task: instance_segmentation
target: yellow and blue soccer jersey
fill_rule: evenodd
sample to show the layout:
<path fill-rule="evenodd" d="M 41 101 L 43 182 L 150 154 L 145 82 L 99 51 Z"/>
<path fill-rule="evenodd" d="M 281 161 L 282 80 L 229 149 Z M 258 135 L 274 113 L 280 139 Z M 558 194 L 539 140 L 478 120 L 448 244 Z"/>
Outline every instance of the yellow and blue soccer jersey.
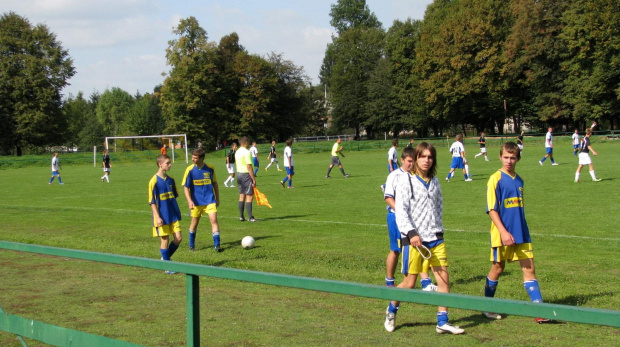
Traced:
<path fill-rule="evenodd" d="M 200 168 L 194 164 L 191 165 L 186 169 L 183 180 L 184 187 L 190 188 L 190 195 L 195 206 L 205 206 L 216 202 L 216 200 L 213 189 L 213 183 L 217 181 L 214 168 L 212 165 L 206 163 Z"/>
<path fill-rule="evenodd" d="M 172 177 L 168 176 L 164 179 L 155 174 L 148 183 L 149 194 L 149 204 L 154 204 L 157 206 L 159 213 L 164 225 L 167 225 L 175 222 L 181 220 L 181 215 L 179 207 L 176 200 L 178 196 L 178 192 L 175 181 Z"/>
<path fill-rule="evenodd" d="M 500 170 L 490 176 L 487 186 L 487 213 L 492 210 L 498 212 L 501 220 L 507 230 L 513 237 L 516 244 L 531 243 L 530 235 L 524 212 L 523 196 L 524 182 L 516 173 L 514 177 Z M 491 231 L 491 247 L 498 247 L 502 246 L 501 236 L 497 227 L 492 222 Z"/>

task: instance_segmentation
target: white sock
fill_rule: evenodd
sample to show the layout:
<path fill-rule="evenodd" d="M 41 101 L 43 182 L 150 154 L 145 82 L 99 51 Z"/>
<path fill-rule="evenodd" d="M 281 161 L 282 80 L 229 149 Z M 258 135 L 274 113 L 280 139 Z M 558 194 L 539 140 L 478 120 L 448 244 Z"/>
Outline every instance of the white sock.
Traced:
<path fill-rule="evenodd" d="M 589 172 L 593 180 L 597 180 L 596 179 L 595 171 L 593 170 L 589 171 Z"/>
<path fill-rule="evenodd" d="M 477 154 L 474 156 L 477 157 L 483 154 L 481 153 Z"/>
<path fill-rule="evenodd" d="M 107 176 L 106 174 L 105 178 L 108 183 L 110 182 L 108 174 Z"/>
<path fill-rule="evenodd" d="M 575 181 L 579 181 L 580 177 L 580 173 L 578 172 L 576 172 L 575 175 Z"/>
<path fill-rule="evenodd" d="M 469 166 L 467 165 L 464 166 L 466 174 L 468 177 L 469 175 Z"/>

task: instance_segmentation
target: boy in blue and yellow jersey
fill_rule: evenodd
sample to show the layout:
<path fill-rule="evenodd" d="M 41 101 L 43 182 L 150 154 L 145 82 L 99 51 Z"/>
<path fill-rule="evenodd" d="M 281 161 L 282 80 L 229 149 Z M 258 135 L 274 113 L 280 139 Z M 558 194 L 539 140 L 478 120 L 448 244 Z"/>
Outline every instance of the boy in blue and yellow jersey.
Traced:
<path fill-rule="evenodd" d="M 490 259 L 493 265 L 486 278 L 485 291 L 485 297 L 494 297 L 499 277 L 504 270 L 506 261 L 519 261 L 523 274 L 524 286 L 532 302 L 543 302 L 538 282 L 536 278 L 531 240 L 528 226 L 525 219 L 523 197 L 524 183 L 520 176 L 516 174 L 515 169 L 517 163 L 520 159 L 520 150 L 515 142 L 506 142 L 501 146 L 499 157 L 502 163 L 502 168 L 491 176 L 487 185 L 487 212 L 492 222 L 490 234 L 491 246 L 491 252 Z M 500 314 L 489 312 L 482 312 L 485 317 L 491 319 L 503 319 Z M 542 318 L 536 318 L 536 322 L 541 323 L 550 321 Z"/>
<path fill-rule="evenodd" d="M 172 256 L 178 248 L 182 239 L 180 225 L 181 215 L 179 207 L 176 200 L 178 193 L 175 180 L 167 174 L 171 167 L 170 156 L 162 154 L 157 157 L 158 172 L 150 179 L 148 186 L 149 203 L 151 207 L 153 218 L 153 237 L 160 237 L 160 251 L 162 260 L 166 261 L 170 261 Z M 172 233 L 174 240 L 169 243 L 169 237 Z M 174 272 L 165 271 L 170 274 Z"/>
<path fill-rule="evenodd" d="M 204 149 L 198 148 L 193 151 L 192 156 L 192 160 L 193 164 L 186 169 L 183 180 L 184 192 L 190 213 L 191 219 L 189 230 L 189 250 L 194 252 L 197 227 L 201 218 L 204 214 L 208 214 L 211 225 L 215 251 L 221 251 L 219 225 L 217 219 L 217 208 L 219 205 L 219 188 L 216 177 L 215 171 L 213 166 L 204 162 L 205 154 Z"/>

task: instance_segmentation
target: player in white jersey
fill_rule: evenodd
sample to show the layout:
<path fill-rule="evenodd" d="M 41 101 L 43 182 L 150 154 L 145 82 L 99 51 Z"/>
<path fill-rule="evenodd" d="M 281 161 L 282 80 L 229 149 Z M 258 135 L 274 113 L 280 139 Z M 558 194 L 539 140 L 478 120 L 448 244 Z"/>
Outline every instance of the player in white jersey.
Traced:
<path fill-rule="evenodd" d="M 58 177 L 59 184 L 62 185 L 64 184 L 61 179 L 60 172 L 59 172 L 61 167 L 60 166 L 58 155 L 58 152 L 55 152 L 53 157 L 51 160 L 51 167 L 52 175 L 48 183 L 49 184 L 51 185 L 55 177 Z"/>
<path fill-rule="evenodd" d="M 259 169 L 258 150 L 256 146 L 256 141 L 254 141 L 253 140 L 252 145 L 249 150 L 252 157 L 252 160 L 254 168 L 254 175 L 256 178 L 257 173 Z"/>
<path fill-rule="evenodd" d="M 579 154 L 580 144 L 580 138 L 578 129 L 575 129 L 575 130 L 572 136 L 572 140 L 574 156 L 577 156 L 578 152 Z"/>
<path fill-rule="evenodd" d="M 390 173 L 398 169 L 398 149 L 397 151 L 398 144 L 398 140 L 399 139 L 395 138 L 392 141 L 392 147 L 389 149 L 388 154 L 388 173 Z"/>
<path fill-rule="evenodd" d="M 542 166 L 544 162 L 547 158 L 550 158 L 552 165 L 558 165 L 560 164 L 556 163 L 553 157 L 553 139 L 552 134 L 553 128 L 549 126 L 545 139 L 546 154 L 545 155 L 538 163 Z"/>
<path fill-rule="evenodd" d="M 451 152 L 452 156 L 452 161 L 450 170 L 445 180 L 448 181 L 453 177 L 455 169 L 462 169 L 464 177 L 467 182 L 472 180 L 469 176 L 468 169 L 468 165 L 466 164 L 465 151 L 462 141 L 463 141 L 463 134 L 456 134 L 456 140 L 451 146 L 449 151 Z"/>
<path fill-rule="evenodd" d="M 294 174 L 294 165 L 291 146 L 292 144 L 292 140 L 286 140 L 286 145 L 285 149 L 283 153 L 284 166 L 288 175 L 280 182 L 283 188 L 285 187 L 285 184 L 288 180 L 288 188 L 294 188 L 292 185 L 292 178 Z"/>

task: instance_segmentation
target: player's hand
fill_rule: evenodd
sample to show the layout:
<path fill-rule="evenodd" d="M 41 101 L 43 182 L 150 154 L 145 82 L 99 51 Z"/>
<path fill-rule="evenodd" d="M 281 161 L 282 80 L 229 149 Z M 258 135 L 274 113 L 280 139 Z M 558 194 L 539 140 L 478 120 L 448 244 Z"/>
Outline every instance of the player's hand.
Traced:
<path fill-rule="evenodd" d="M 515 244 L 514 239 L 512 235 L 506 231 L 504 232 L 500 232 L 502 241 L 502 244 L 505 246 L 509 246 Z"/>
<path fill-rule="evenodd" d="M 410 241 L 411 245 L 415 247 L 419 247 L 423 245 L 422 244 L 421 240 L 419 236 L 415 236 L 410 239 Z"/>
<path fill-rule="evenodd" d="M 156 217 L 156 226 L 159 227 L 163 226 L 164 224 L 162 223 L 164 223 L 163 219 L 158 217 L 157 219 Z"/>
<path fill-rule="evenodd" d="M 252 187 L 256 187 L 256 182 L 254 179 L 252 182 Z"/>
<path fill-rule="evenodd" d="M 193 202 L 188 202 L 188 206 L 189 210 L 192 210 L 195 206 Z"/>

